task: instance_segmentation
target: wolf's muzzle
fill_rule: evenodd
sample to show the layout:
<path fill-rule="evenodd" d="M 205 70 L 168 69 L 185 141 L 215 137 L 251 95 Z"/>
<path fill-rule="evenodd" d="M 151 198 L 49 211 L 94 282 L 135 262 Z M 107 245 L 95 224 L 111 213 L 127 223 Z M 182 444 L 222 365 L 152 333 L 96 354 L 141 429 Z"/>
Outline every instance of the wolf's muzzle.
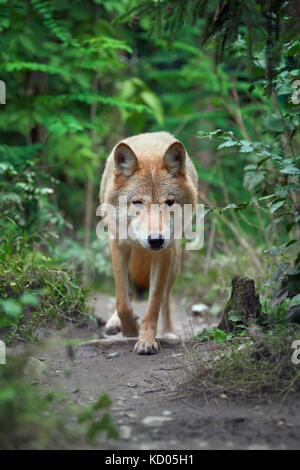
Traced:
<path fill-rule="evenodd" d="M 165 240 L 163 236 L 160 234 L 154 234 L 148 236 L 148 242 L 152 250 L 158 250 L 163 247 L 161 246 L 163 245 Z"/>

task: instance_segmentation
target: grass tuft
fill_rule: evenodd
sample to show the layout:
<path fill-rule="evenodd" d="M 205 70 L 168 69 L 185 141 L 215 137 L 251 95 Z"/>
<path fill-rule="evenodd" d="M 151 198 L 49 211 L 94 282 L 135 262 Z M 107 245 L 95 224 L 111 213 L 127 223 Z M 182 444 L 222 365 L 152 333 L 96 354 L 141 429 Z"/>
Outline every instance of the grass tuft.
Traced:
<path fill-rule="evenodd" d="M 61 326 L 66 320 L 84 319 L 88 311 L 86 299 L 87 290 L 83 289 L 73 277 L 69 271 L 56 267 L 52 260 L 39 252 L 29 253 L 25 254 L 5 254 L 0 259 L 0 326 L 1 336 L 8 345 L 14 339 L 22 340 L 34 338 L 37 329 L 52 322 L 57 326 Z"/>
<path fill-rule="evenodd" d="M 275 328 L 267 332 L 263 338 L 253 339 L 249 337 L 235 337 L 222 345 L 212 346 L 203 358 L 199 359 L 200 354 L 194 354 L 194 366 L 192 372 L 191 383 L 204 395 L 206 399 L 224 394 L 229 397 L 240 398 L 256 398 L 263 399 L 280 398 L 285 399 L 289 393 L 300 390 L 300 364 L 292 363 L 293 347 L 293 342 L 300 338 L 295 326 L 289 326 L 285 328 Z M 194 350 L 199 350 L 199 342 L 195 343 Z"/>

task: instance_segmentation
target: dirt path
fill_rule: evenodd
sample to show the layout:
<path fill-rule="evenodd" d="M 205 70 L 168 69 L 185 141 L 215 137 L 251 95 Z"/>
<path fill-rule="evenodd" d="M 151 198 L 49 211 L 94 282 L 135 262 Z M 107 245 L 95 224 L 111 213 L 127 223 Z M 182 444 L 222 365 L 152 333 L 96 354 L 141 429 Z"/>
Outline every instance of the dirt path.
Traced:
<path fill-rule="evenodd" d="M 189 360 L 183 345 L 171 345 L 162 344 L 162 353 L 151 356 L 139 356 L 133 353 L 134 340 L 123 340 L 118 335 L 99 344 L 97 343 L 74 347 L 75 357 L 72 361 L 67 356 L 65 347 L 54 347 L 49 352 L 49 371 L 43 385 L 57 385 L 64 388 L 72 395 L 72 399 L 81 404 L 93 403 L 101 393 L 107 392 L 111 397 L 113 402 L 111 413 L 118 424 L 122 438 L 116 442 L 99 443 L 99 448 L 116 449 L 238 449 L 294 449 L 299 448 L 300 422 L 300 412 L 299 397 L 291 400 L 282 407 L 275 403 L 262 403 L 245 400 L 232 401 L 220 397 L 216 400 L 206 403 L 200 395 L 179 392 L 179 385 L 186 377 Z M 198 318 L 189 319 L 178 301 L 175 305 L 175 321 L 178 332 L 185 337 L 207 325 Z M 112 298 L 105 296 L 97 296 L 96 300 L 92 300 L 97 316 L 105 320 L 113 312 L 114 302 Z M 71 332 L 71 337 L 91 338 L 95 332 L 94 326 L 83 328 L 74 328 Z M 144 311 L 146 302 L 137 302 L 134 309 L 139 315 Z M 64 374 L 67 368 L 71 369 L 71 374 Z"/>

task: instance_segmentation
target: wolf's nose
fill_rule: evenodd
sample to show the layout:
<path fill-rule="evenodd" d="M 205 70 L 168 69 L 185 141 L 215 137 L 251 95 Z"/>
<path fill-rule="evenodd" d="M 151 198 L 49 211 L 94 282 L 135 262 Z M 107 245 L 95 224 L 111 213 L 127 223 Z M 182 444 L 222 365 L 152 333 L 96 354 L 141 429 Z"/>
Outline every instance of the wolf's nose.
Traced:
<path fill-rule="evenodd" d="M 156 234 L 152 235 L 149 235 L 148 238 L 148 242 L 152 249 L 157 250 L 163 245 L 164 241 L 164 237 L 160 234 Z"/>

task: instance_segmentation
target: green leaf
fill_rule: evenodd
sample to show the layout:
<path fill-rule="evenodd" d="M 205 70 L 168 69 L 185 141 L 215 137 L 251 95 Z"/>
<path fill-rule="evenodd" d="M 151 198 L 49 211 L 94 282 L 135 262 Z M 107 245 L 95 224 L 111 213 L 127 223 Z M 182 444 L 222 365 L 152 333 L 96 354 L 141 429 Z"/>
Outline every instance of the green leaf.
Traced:
<path fill-rule="evenodd" d="M 259 171 L 247 171 L 244 176 L 243 183 L 244 187 L 248 190 L 251 191 L 266 178 L 263 172 Z"/>
<path fill-rule="evenodd" d="M 243 141 L 240 141 L 241 147 L 240 145 L 239 152 L 244 153 L 248 153 L 253 151 L 254 149 L 253 144 L 249 141 L 245 140 L 241 140 Z"/>
<path fill-rule="evenodd" d="M 239 312 L 233 310 L 229 312 L 228 315 L 227 314 L 229 320 L 235 323 L 236 322 L 241 321 L 241 316 Z"/>
<path fill-rule="evenodd" d="M 145 104 L 149 106 L 151 108 L 156 119 L 159 124 L 163 124 L 164 120 L 163 111 L 161 103 L 159 99 L 155 94 L 148 90 L 145 90 L 140 93 L 141 98 Z"/>
<path fill-rule="evenodd" d="M 29 293 L 25 293 L 19 298 L 20 302 L 24 305 L 38 306 L 40 302 L 38 298 L 35 294 Z"/>
<path fill-rule="evenodd" d="M 87 433 L 87 438 L 90 440 L 94 440 L 99 433 L 106 431 L 107 435 L 108 438 L 113 439 L 118 439 L 119 435 L 119 434 L 115 425 L 110 415 L 106 413 L 107 414 L 104 414 L 101 420 L 92 423 L 89 427 Z"/>
<path fill-rule="evenodd" d="M 270 211 L 272 214 L 281 207 L 285 204 L 285 200 L 282 200 L 280 201 L 275 202 L 273 201 L 270 206 Z"/>
<path fill-rule="evenodd" d="M 281 166 L 280 173 L 290 175 L 300 175 L 300 170 L 294 165 L 290 159 L 286 160 L 284 160 L 280 166 Z"/>
<path fill-rule="evenodd" d="M 102 394 L 98 399 L 94 407 L 95 410 L 100 409 L 107 408 L 111 406 L 111 400 L 108 394 Z"/>
<path fill-rule="evenodd" d="M 26 70 L 33 71 L 39 71 L 48 74 L 53 75 L 59 75 L 63 78 L 67 79 L 71 79 L 72 75 L 68 72 L 62 68 L 59 68 L 43 64 L 32 62 L 8 62 L 6 63 L 0 63 L 0 69 L 6 70 L 8 72 L 13 72 Z"/>
<path fill-rule="evenodd" d="M 7 386 L 0 389 L 0 403 L 1 403 L 13 400 L 15 396 L 15 391 L 12 386 Z M 1 365 L 0 367 L 2 367 Z"/>
<path fill-rule="evenodd" d="M 18 301 L 11 299 L 7 299 L 9 300 L 2 300 L 1 299 L 0 304 L 5 314 L 12 317 L 19 317 L 22 313 L 22 309 L 21 305 Z"/>
<path fill-rule="evenodd" d="M 219 150 L 223 148 L 232 147 L 240 146 L 238 145 L 240 144 L 236 141 L 228 139 L 229 140 L 226 140 L 220 144 L 219 145 L 217 148 L 217 150 Z"/>
<path fill-rule="evenodd" d="M 78 422 L 80 423 L 84 423 L 88 421 L 93 417 L 94 409 L 92 405 L 86 405 L 83 409 L 78 416 Z"/>
<path fill-rule="evenodd" d="M 214 341 L 219 342 L 217 343 L 221 343 L 227 340 L 227 336 L 226 332 L 223 331 L 217 328 L 216 329 L 213 336 Z"/>
<path fill-rule="evenodd" d="M 283 120 L 280 118 L 267 115 L 263 120 L 263 123 L 264 125 L 267 130 L 275 132 L 280 133 L 284 132 L 285 129 Z"/>

